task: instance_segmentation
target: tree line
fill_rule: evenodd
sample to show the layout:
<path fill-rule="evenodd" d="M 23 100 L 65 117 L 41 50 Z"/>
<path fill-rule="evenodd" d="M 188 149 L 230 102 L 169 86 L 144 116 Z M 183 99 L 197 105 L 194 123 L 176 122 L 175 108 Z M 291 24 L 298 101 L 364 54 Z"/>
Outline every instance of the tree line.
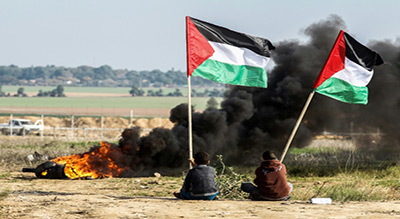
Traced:
<path fill-rule="evenodd" d="M 123 69 L 112 69 L 109 65 L 105 65 L 98 67 L 82 66 L 71 68 L 73 67 L 58 67 L 53 65 L 32 67 L 19 67 L 15 65 L 11 65 L 7 66 L 0 66 L 0 83 L 3 85 L 21 85 L 52 86 L 62 85 L 75 86 L 130 87 L 134 86 L 139 87 L 166 87 L 183 86 L 187 84 L 186 72 L 177 71 L 173 69 L 165 72 L 159 70 L 145 71 L 139 71 Z M 191 84 L 194 86 L 202 86 L 213 87 L 222 86 L 214 82 L 198 77 L 192 77 Z"/>
<path fill-rule="evenodd" d="M 177 88 L 172 92 L 167 93 L 169 94 L 165 94 L 162 88 L 155 90 L 150 89 L 146 91 L 133 85 L 130 91 L 128 92 L 133 96 L 159 96 L 157 97 L 166 96 L 173 96 L 178 97 L 183 96 L 183 95 L 179 88 Z M 192 89 L 191 92 L 192 97 L 223 97 L 224 93 L 224 90 L 214 88 L 213 90 L 205 89 L 203 92 Z"/>
<path fill-rule="evenodd" d="M 64 93 L 64 88 L 62 85 L 58 85 L 55 89 L 48 91 L 39 90 L 38 94 L 35 96 L 40 97 L 66 97 L 66 95 Z M 22 87 L 18 88 L 17 93 L 13 95 L 9 94 L 11 93 L 4 93 L 6 92 L 2 91 L 2 87 L 0 84 L 0 97 L 27 97 L 28 95 L 24 92 L 24 88 Z"/>

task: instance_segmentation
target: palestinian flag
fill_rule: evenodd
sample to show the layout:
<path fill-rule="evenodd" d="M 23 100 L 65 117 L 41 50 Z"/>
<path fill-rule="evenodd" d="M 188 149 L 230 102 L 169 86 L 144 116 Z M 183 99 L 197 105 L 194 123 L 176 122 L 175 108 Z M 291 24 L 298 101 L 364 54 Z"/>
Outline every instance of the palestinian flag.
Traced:
<path fill-rule="evenodd" d="M 323 68 L 313 87 L 315 91 L 319 93 L 340 101 L 349 103 L 360 104 L 367 104 L 368 100 L 368 90 L 367 85 L 370 81 L 373 75 L 373 66 L 377 66 L 383 64 L 383 60 L 379 54 L 361 44 L 344 31 L 340 31 L 339 35 Z"/>
<path fill-rule="evenodd" d="M 266 67 L 270 59 L 270 50 L 276 49 L 269 40 L 240 33 L 212 24 L 189 17 L 186 17 L 187 43 L 187 54 L 188 76 L 198 76 L 221 83 L 236 85 L 262 87 L 267 87 L 267 78 Z"/>

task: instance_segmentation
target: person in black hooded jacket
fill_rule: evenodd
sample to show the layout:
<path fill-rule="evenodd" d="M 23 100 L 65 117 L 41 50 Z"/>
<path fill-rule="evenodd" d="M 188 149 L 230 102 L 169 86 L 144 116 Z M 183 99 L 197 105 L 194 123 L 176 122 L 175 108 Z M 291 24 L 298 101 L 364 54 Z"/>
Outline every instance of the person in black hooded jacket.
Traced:
<path fill-rule="evenodd" d="M 210 163 L 209 154 L 205 152 L 199 152 L 195 154 L 195 155 L 193 160 L 189 160 L 194 167 L 188 172 L 185 178 L 184 183 L 180 192 L 173 192 L 174 196 L 180 199 L 193 200 L 213 200 L 217 199 L 218 189 L 216 183 L 214 179 L 215 175 L 215 169 L 207 165 Z"/>
<path fill-rule="evenodd" d="M 289 195 L 293 188 L 292 184 L 288 183 L 286 180 L 286 168 L 284 164 L 280 163 L 275 154 L 271 151 L 265 151 L 262 156 L 262 161 L 259 167 L 255 170 L 256 177 L 254 181 L 255 186 L 251 182 L 242 183 L 241 188 L 244 192 L 250 193 L 250 199 L 255 200 L 261 200 L 278 201 L 287 200 L 291 197 Z"/>

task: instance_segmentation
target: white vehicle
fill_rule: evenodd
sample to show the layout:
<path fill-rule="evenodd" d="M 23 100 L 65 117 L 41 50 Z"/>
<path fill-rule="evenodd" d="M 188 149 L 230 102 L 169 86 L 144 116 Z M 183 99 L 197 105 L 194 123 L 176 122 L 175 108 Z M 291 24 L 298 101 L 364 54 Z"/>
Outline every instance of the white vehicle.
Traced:
<path fill-rule="evenodd" d="M 31 120 L 23 119 L 12 119 L 14 120 L 10 120 L 8 124 L 0 124 L 0 130 L 2 134 L 7 135 L 11 133 L 13 134 L 22 135 L 26 135 L 30 133 L 37 133 L 43 130 L 44 125 L 42 120 L 37 120 L 34 124 Z"/>

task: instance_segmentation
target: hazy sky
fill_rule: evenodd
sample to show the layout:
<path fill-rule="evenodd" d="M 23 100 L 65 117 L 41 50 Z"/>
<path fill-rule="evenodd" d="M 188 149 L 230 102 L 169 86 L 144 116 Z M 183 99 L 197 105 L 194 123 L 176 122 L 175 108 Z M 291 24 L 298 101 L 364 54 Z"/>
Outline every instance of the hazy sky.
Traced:
<path fill-rule="evenodd" d="M 165 71 L 173 69 L 185 71 L 185 16 L 190 16 L 238 31 L 266 38 L 276 43 L 280 41 L 293 39 L 306 40 L 300 31 L 313 23 L 325 19 L 331 14 L 339 15 L 346 23 L 347 31 L 363 43 L 373 40 L 388 39 L 394 41 L 400 39 L 400 0 L 383 0 L 379 1 L 365 0 L 354 1 L 348 0 L 327 1 L 323 0 L 288 0 L 284 1 L 268 0 L 150 0 L 143 1 L 127 0 L 0 0 L 0 65 L 17 65 L 21 67 L 52 65 L 70 67 L 85 65 L 93 66 L 110 65 L 113 69 L 147 70 L 159 69 Z"/>

